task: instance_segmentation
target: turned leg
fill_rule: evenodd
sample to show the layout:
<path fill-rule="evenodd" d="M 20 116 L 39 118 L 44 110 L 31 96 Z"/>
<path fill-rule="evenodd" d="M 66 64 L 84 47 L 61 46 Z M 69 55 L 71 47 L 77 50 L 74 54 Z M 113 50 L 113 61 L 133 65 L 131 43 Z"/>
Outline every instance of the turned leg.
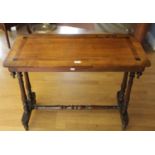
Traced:
<path fill-rule="evenodd" d="M 22 102 L 23 104 L 24 112 L 22 118 L 22 122 L 24 126 L 25 129 L 28 130 L 28 123 L 30 118 L 31 112 L 30 108 L 29 107 L 28 100 L 26 94 L 25 88 L 24 85 L 23 76 L 21 72 L 17 72 L 17 76 L 19 83 L 21 95 Z"/>
<path fill-rule="evenodd" d="M 124 98 L 126 88 L 127 84 L 128 76 L 128 72 L 125 72 L 123 78 L 121 85 L 121 87 L 120 91 L 117 92 L 117 96 L 118 104 L 122 110 L 122 105 Z"/>
<path fill-rule="evenodd" d="M 27 91 L 28 101 L 30 109 L 31 111 L 33 109 L 35 104 L 36 104 L 36 97 L 35 92 L 32 92 L 31 85 L 28 73 L 26 72 L 24 72 L 25 82 L 26 89 Z"/>
<path fill-rule="evenodd" d="M 127 126 L 129 121 L 128 112 L 128 106 L 129 104 L 131 91 L 133 83 L 133 80 L 135 76 L 135 72 L 130 72 L 129 76 L 129 80 L 128 81 L 126 90 L 123 101 L 122 102 L 122 106 L 120 111 L 121 115 L 123 129 L 126 129 Z"/>

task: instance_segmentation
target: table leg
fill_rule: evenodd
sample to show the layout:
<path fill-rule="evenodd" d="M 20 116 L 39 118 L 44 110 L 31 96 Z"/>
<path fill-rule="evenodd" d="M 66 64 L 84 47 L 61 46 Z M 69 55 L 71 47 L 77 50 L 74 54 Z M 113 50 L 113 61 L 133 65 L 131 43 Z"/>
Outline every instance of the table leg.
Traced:
<path fill-rule="evenodd" d="M 36 104 L 36 97 L 35 92 L 32 92 L 31 85 L 29 77 L 28 72 L 24 72 L 25 81 L 26 91 L 27 89 L 27 94 L 28 98 L 27 96 L 30 110 L 34 109 L 34 105 Z"/>
<path fill-rule="evenodd" d="M 121 84 L 121 88 L 120 91 L 117 92 L 117 98 L 119 107 L 122 108 L 122 105 L 124 98 L 126 88 L 128 79 L 128 72 L 125 72 L 123 78 L 123 80 Z"/>
<path fill-rule="evenodd" d="M 29 106 L 28 99 L 27 98 L 25 89 L 24 85 L 23 76 L 21 72 L 17 72 L 17 76 L 19 83 L 21 95 L 23 105 L 24 111 L 22 118 L 22 122 L 23 124 L 25 129 L 28 130 L 28 123 L 30 118 L 31 112 L 31 110 Z"/>
<path fill-rule="evenodd" d="M 129 121 L 128 112 L 128 107 L 130 99 L 131 89 L 132 89 L 133 81 L 135 76 L 135 72 L 130 72 L 128 81 L 126 90 L 123 101 L 122 102 L 122 106 L 120 110 L 121 115 L 122 123 L 123 130 L 125 130 L 127 126 Z"/>

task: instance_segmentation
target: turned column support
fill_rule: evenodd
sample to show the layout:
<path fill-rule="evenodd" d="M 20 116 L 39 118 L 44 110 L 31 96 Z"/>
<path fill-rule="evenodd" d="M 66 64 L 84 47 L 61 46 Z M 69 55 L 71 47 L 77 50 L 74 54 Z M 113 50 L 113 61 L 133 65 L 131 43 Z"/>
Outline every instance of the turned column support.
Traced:
<path fill-rule="evenodd" d="M 31 110 L 29 106 L 28 99 L 26 93 L 24 84 L 23 75 L 21 72 L 17 72 L 17 76 L 19 83 L 21 95 L 22 102 L 23 104 L 24 112 L 22 118 L 22 123 L 26 131 L 27 129 L 28 131 L 28 123 L 30 118 L 31 112 Z"/>
<path fill-rule="evenodd" d="M 27 92 L 28 98 L 30 101 L 32 98 L 32 93 L 31 86 L 28 73 L 26 72 L 24 72 L 25 84 Z"/>
<path fill-rule="evenodd" d="M 32 92 L 31 85 L 29 77 L 28 72 L 24 72 L 25 84 L 27 92 L 28 100 L 30 109 L 32 110 L 33 109 L 35 104 L 36 104 L 36 97 L 35 92 Z"/>
<path fill-rule="evenodd" d="M 117 94 L 118 102 L 118 103 L 121 109 L 121 105 L 124 100 L 124 96 L 127 85 L 128 76 L 128 72 L 125 72 L 123 78 L 121 85 L 121 87 L 120 92 L 119 90 Z"/>
<path fill-rule="evenodd" d="M 24 85 L 23 76 L 21 72 L 18 73 L 17 71 L 17 76 L 19 83 L 21 95 L 21 97 L 24 109 L 24 112 L 28 113 L 29 111 L 27 100 L 26 92 L 25 89 Z"/>
<path fill-rule="evenodd" d="M 129 77 L 129 78 L 126 90 L 124 98 L 124 103 L 122 111 L 122 113 L 125 113 L 127 111 L 130 99 L 131 89 L 132 89 L 133 81 L 135 76 L 135 72 L 130 72 Z"/>

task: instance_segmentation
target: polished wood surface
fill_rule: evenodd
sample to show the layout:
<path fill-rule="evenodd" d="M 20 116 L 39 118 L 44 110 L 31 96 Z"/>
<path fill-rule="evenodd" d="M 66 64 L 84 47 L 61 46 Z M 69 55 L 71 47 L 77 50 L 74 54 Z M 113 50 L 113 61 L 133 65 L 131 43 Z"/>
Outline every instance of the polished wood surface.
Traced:
<path fill-rule="evenodd" d="M 141 46 L 135 39 L 129 36 L 125 35 L 118 35 L 92 34 L 70 35 L 35 35 L 21 37 L 17 38 L 13 48 L 4 63 L 4 66 L 9 68 L 10 71 L 16 71 L 20 72 L 25 71 L 78 71 L 136 71 L 143 71 L 145 67 L 150 66 L 150 63 Z"/>

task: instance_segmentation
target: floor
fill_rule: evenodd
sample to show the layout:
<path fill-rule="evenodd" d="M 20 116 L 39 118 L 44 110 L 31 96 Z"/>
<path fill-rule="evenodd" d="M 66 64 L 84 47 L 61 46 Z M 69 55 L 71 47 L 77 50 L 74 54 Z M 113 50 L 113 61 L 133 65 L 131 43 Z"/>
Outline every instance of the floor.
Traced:
<path fill-rule="evenodd" d="M 33 90 L 37 93 L 37 99 L 38 103 L 45 104 L 79 104 L 83 103 L 88 104 L 111 104 L 116 103 L 116 93 L 119 88 L 120 82 L 122 78 L 122 73 L 46 73 L 42 74 L 38 73 L 31 73 L 30 76 Z M 96 130 L 94 131 L 108 130 L 112 131 L 114 130 L 118 131 L 122 130 L 121 125 L 120 117 L 118 111 L 116 110 L 73 111 L 33 111 L 32 116 L 30 120 L 30 130 Z M 135 79 L 129 109 L 130 122 L 127 130 L 131 131 L 136 130 L 155 130 L 155 79 L 155 52 L 149 50 L 147 52 L 148 56 L 152 63 L 152 67 L 147 68 L 143 76 L 139 79 Z M 0 130 L 24 130 L 24 129 L 21 123 L 21 116 L 23 111 L 20 96 L 17 79 L 13 79 L 7 69 L 2 67 L 2 63 L 7 54 L 9 50 L 7 46 L 3 31 L 0 31 Z M 16 35 L 16 31 L 14 31 L 8 35 L 10 35 L 11 42 L 13 42 Z"/>

